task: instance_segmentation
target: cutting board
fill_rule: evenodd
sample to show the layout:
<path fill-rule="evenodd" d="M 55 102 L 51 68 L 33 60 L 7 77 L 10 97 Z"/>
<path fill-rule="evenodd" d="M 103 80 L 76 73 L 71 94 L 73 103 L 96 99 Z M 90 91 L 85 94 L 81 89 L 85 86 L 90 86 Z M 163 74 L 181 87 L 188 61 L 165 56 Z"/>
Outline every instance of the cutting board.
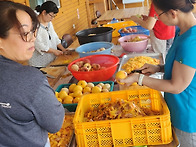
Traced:
<path fill-rule="evenodd" d="M 57 82 L 62 76 L 65 72 L 67 68 L 66 66 L 54 67 L 47 66 L 49 67 L 42 68 L 40 69 L 46 72 L 48 73 L 46 74 L 48 74 L 55 77 L 54 79 L 52 78 L 48 78 L 48 81 L 51 87 L 55 87 L 54 86 Z M 54 61 L 49 64 L 52 65 L 67 64 L 68 64 L 72 62 L 74 60 L 78 58 L 79 58 L 79 54 L 75 52 L 74 52 L 70 55 L 62 55 L 57 57 Z"/>
<path fill-rule="evenodd" d="M 57 57 L 50 65 L 55 65 L 64 64 L 68 64 L 74 60 L 78 58 L 79 58 L 79 54 L 76 52 L 72 52 L 71 55 L 62 55 Z"/>

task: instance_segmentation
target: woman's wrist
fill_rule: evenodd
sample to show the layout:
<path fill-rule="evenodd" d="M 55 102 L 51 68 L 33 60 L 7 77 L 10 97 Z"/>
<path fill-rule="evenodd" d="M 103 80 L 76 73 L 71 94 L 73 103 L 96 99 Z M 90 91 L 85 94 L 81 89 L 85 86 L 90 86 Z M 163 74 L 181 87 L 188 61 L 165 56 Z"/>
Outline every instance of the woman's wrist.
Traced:
<path fill-rule="evenodd" d="M 161 64 L 157 65 L 159 69 L 158 72 L 164 72 L 164 65 L 159 65 Z"/>

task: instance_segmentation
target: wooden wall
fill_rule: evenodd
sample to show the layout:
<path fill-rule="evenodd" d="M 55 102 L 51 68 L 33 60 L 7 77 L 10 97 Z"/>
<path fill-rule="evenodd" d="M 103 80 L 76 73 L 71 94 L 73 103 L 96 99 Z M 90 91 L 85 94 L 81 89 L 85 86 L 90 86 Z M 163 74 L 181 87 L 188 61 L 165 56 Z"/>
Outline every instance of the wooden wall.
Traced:
<path fill-rule="evenodd" d="M 56 18 L 53 21 L 53 23 L 55 30 L 60 38 L 61 38 L 62 35 L 66 33 L 74 35 L 77 31 L 88 28 L 87 10 L 86 7 L 86 0 L 61 0 L 61 8 L 59 9 L 59 13 L 58 13 Z M 75 25 L 75 30 L 73 26 L 73 25 Z"/>
<path fill-rule="evenodd" d="M 54 28 L 60 39 L 63 35 L 64 34 L 70 34 L 74 36 L 77 31 L 89 28 L 91 20 L 95 18 L 95 11 L 98 10 L 103 14 L 105 9 L 102 5 L 106 3 L 106 4 L 109 3 L 109 0 L 105 0 L 104 3 L 103 0 L 94 0 L 95 3 L 92 3 L 91 0 L 60 0 L 61 6 L 61 8 L 59 8 L 59 12 L 53 21 Z M 13 1 L 22 3 L 29 6 L 29 0 L 13 0 Z M 123 8 L 122 1 L 123 0 L 114 0 L 119 7 L 119 8 Z M 129 4 L 131 5 L 126 5 L 126 7 L 142 6 L 140 5 L 142 4 Z M 75 25 L 75 29 L 74 30 L 73 25 Z M 109 8 L 107 7 L 105 8 L 107 9 Z M 79 17 L 78 15 L 79 13 Z"/>
<path fill-rule="evenodd" d="M 12 0 L 12 1 L 24 4 L 25 5 L 29 6 L 29 0 Z"/>
<path fill-rule="evenodd" d="M 89 27 L 88 24 L 87 9 L 86 4 L 86 0 L 60 0 L 61 4 L 61 8 L 59 8 L 59 12 L 55 18 L 52 22 L 54 26 L 54 28 L 56 32 L 60 39 L 63 35 L 64 34 L 72 34 L 74 39 L 74 36 L 77 31 L 85 29 Z M 29 0 L 12 0 L 16 2 L 22 3 L 29 6 Z M 74 30 L 73 25 L 75 25 L 75 29 Z M 91 10 L 93 10 L 92 7 Z M 92 13 L 94 13 L 93 11 Z"/>
<path fill-rule="evenodd" d="M 142 3 L 133 3 L 129 4 L 126 4 L 125 6 L 126 8 L 137 7 L 141 7 L 142 5 Z M 123 7 L 122 0 L 114 0 L 114 2 L 115 2 L 119 9 L 123 9 Z M 151 0 L 145 0 L 144 3 L 145 6 L 147 6 L 147 1 L 148 1 L 149 4 L 151 1 Z M 114 3 L 113 5 L 112 3 L 112 8 L 115 9 Z"/>

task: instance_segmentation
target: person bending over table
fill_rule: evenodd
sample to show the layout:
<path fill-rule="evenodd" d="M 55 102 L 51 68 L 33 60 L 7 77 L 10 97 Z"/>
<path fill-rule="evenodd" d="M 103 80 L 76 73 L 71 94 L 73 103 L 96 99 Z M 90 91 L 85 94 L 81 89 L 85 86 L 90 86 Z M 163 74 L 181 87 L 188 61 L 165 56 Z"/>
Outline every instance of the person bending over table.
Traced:
<path fill-rule="evenodd" d="M 196 19 L 192 12 L 196 0 L 152 0 L 155 7 L 155 11 L 159 14 L 159 18 L 164 24 L 169 25 L 178 26 L 174 40 L 174 41 L 166 57 L 165 65 L 158 65 L 145 64 L 141 69 L 143 74 L 132 74 L 124 80 L 120 80 L 120 82 L 125 83 L 129 85 L 134 82 L 138 82 L 139 85 L 145 85 L 153 89 L 164 92 L 164 97 L 166 101 L 170 111 L 172 124 L 175 128 L 176 134 L 180 142 L 180 147 L 196 147 L 196 60 Z M 155 79 L 148 76 L 149 72 L 152 74 L 156 72 L 164 72 L 164 79 Z"/>
<path fill-rule="evenodd" d="M 66 49 L 62 46 L 61 41 L 58 37 L 54 29 L 51 21 L 54 19 L 59 10 L 55 3 L 51 1 L 48 1 L 44 3 L 39 7 L 38 5 L 35 10 L 39 12 L 38 19 L 40 23 L 40 26 L 38 30 L 37 37 L 35 43 L 35 51 L 32 57 L 29 61 L 29 65 L 37 67 L 45 67 L 55 59 L 57 55 L 58 56 L 61 55 L 69 49 Z M 60 49 L 59 51 L 57 48 L 57 47 Z"/>
<path fill-rule="evenodd" d="M 9 1 L 0 1 L 0 72 L 0 135 L 0 147 L 49 147 L 48 132 L 54 133 L 60 130 L 63 123 L 65 112 L 63 106 L 55 97 L 54 90 L 50 87 L 46 77 L 36 68 L 29 66 L 25 66 L 17 62 L 29 60 L 32 56 L 35 49 L 34 44 L 36 38 L 37 30 L 39 23 L 33 10 L 27 6 Z"/>

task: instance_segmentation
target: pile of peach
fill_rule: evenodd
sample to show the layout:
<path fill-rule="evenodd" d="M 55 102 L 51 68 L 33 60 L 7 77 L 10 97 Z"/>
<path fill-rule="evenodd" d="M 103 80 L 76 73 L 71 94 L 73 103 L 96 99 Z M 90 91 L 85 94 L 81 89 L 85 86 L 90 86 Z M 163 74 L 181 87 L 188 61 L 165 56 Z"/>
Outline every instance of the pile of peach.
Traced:
<path fill-rule="evenodd" d="M 121 32 L 124 33 L 133 33 L 137 32 L 137 29 L 132 29 L 131 27 L 129 28 L 125 29 L 127 28 L 122 28 Z"/>
<path fill-rule="evenodd" d="M 96 85 L 94 83 L 90 82 L 88 83 L 84 80 L 80 80 L 76 85 L 75 83 L 71 84 L 68 88 L 62 88 L 60 92 L 55 92 L 55 94 L 58 100 L 59 101 L 64 104 L 79 103 L 77 102 L 81 99 L 82 95 L 92 93 L 109 92 L 111 87 L 111 85 L 107 83 L 106 84 L 102 83 L 101 82 Z"/>
<path fill-rule="evenodd" d="M 94 52 L 98 52 L 106 50 L 103 46 L 102 48 L 96 50 L 85 52 L 81 52 L 84 53 L 89 53 Z"/>
<path fill-rule="evenodd" d="M 89 59 L 84 59 L 83 61 L 79 61 L 72 65 L 71 68 L 72 70 L 77 71 L 96 71 L 102 69 L 106 68 L 105 67 L 101 67 L 100 64 L 92 63 L 91 63 Z"/>
<path fill-rule="evenodd" d="M 64 121 L 61 129 L 56 133 L 52 134 L 53 133 L 48 133 L 48 135 L 50 142 L 50 146 L 53 147 L 67 147 L 69 144 L 71 140 L 73 133 L 74 127 L 73 123 L 73 119 L 74 115 L 65 115 Z"/>

